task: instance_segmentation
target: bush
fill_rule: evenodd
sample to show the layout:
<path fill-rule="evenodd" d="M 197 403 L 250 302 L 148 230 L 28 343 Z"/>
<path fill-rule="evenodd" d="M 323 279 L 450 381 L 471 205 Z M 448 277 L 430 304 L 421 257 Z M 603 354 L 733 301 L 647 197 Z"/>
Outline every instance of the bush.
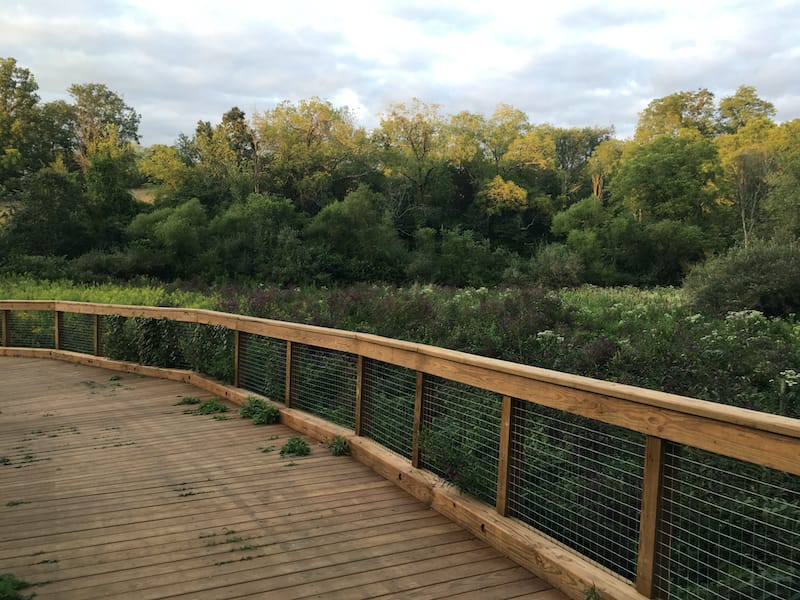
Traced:
<path fill-rule="evenodd" d="M 278 409 L 261 399 L 253 397 L 248 397 L 246 404 L 242 405 L 239 410 L 239 413 L 242 418 L 251 418 L 254 424 L 273 424 L 279 422 L 280 413 Z"/>
<path fill-rule="evenodd" d="M 584 266 L 580 257 L 574 252 L 562 244 L 550 244 L 541 248 L 532 261 L 536 280 L 540 285 L 554 289 L 566 287 L 578 287 L 584 280 Z"/>
<path fill-rule="evenodd" d="M 731 311 L 757 310 L 771 316 L 783 316 L 800 311 L 800 244 L 795 240 L 784 242 L 777 240 L 754 240 L 749 247 L 735 246 L 723 255 L 711 259 L 691 271 L 684 284 L 690 302 L 698 311 L 719 314 Z"/>
<path fill-rule="evenodd" d="M 280 449 L 280 457 L 291 456 L 304 456 L 310 454 L 310 448 L 307 442 L 298 436 L 293 436 L 287 440 L 286 444 Z"/>
<path fill-rule="evenodd" d="M 30 587 L 29 583 L 19 579 L 10 573 L 5 573 L 0 576 L 0 600 L 29 600 L 33 598 L 35 594 L 27 595 L 19 593 L 20 590 Z"/>

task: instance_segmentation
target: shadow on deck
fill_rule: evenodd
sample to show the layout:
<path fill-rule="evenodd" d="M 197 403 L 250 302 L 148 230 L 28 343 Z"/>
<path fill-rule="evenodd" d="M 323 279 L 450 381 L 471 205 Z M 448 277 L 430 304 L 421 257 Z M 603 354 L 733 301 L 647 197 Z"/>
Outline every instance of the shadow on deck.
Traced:
<path fill-rule="evenodd" d="M 207 393 L 185 384 L 49 360 L 0 357 L 0 456 L 6 464 L 0 466 L 0 570 L 31 582 L 37 598 L 260 598 L 530 598 L 538 600 L 563 600 L 564 595 L 355 460 L 332 456 L 326 448 L 310 440 L 311 454 L 300 458 L 281 458 L 278 450 L 294 432 L 283 425 L 255 426 L 231 411 L 224 420 L 185 414 L 176 403 L 186 396 L 209 398 Z"/>

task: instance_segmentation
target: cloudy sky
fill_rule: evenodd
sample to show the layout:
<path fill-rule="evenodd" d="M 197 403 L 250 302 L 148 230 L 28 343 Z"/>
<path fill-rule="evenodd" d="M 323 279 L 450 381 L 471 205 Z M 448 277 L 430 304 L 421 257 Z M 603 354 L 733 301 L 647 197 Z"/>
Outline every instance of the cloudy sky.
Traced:
<path fill-rule="evenodd" d="M 257 0 L 0 0 L 0 56 L 12 56 L 35 75 L 43 101 L 65 98 L 70 83 L 105 82 L 141 114 L 142 144 L 172 143 L 181 132 L 191 134 L 198 119 L 218 122 L 223 112 L 236 104 L 248 114 L 269 109 L 281 100 L 296 100 L 317 96 L 353 109 L 366 127 L 373 127 L 390 104 L 418 98 L 427 103 L 438 103 L 446 115 L 466 110 L 489 115 L 501 101 L 527 112 L 532 122 L 561 126 L 614 125 L 619 137 L 631 136 L 639 112 L 651 100 L 677 91 L 707 88 L 721 99 L 743 84 L 755 86 L 761 97 L 776 104 L 779 122 L 800 117 L 800 11 L 795 0 L 554 0 L 538 2 L 519 0 Z"/>

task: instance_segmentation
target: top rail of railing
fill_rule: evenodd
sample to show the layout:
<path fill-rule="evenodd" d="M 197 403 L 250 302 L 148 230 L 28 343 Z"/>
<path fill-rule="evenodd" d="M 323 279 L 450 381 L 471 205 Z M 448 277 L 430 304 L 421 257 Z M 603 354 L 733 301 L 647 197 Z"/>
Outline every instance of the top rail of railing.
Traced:
<path fill-rule="evenodd" d="M 800 475 L 800 464 L 796 440 L 800 440 L 800 420 L 668 393 L 479 356 L 457 351 L 369 334 L 226 313 L 214 310 L 90 303 L 66 301 L 0 300 L 0 310 L 40 310 L 161 319 L 226 327 L 234 331 L 244 332 L 346 352 L 382 361 L 586 417 L 671 441 L 690 445 L 727 456 Z"/>

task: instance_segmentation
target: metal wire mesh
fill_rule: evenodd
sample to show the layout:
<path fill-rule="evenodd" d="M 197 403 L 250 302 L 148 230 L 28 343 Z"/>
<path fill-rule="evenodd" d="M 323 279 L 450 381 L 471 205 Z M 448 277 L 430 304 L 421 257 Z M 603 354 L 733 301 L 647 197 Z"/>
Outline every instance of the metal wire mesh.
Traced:
<path fill-rule="evenodd" d="M 53 311 L 11 311 L 8 316 L 8 345 L 12 347 L 45 348 L 54 348 L 55 344 L 54 332 L 55 328 L 55 317 Z"/>
<path fill-rule="evenodd" d="M 361 433 L 403 456 L 410 459 L 412 451 L 414 409 L 416 390 L 416 371 L 375 360 L 364 359 L 363 368 L 362 413 L 362 426 Z"/>
<path fill-rule="evenodd" d="M 240 333 L 239 344 L 239 385 L 243 388 L 266 396 L 275 401 L 284 402 L 285 393 L 286 355 L 286 341 L 262 336 L 256 334 Z"/>
<path fill-rule="evenodd" d="M 217 326 L 184 322 L 175 324 L 178 344 L 184 367 L 227 383 L 233 383 L 234 365 L 234 332 L 223 326 Z"/>
<path fill-rule="evenodd" d="M 168 368 L 189 368 L 190 365 L 182 350 L 181 338 L 188 339 L 191 335 L 193 324 L 161 319 L 135 317 L 131 318 L 111 315 L 103 317 L 101 329 L 102 335 L 101 354 L 109 358 Z"/>
<path fill-rule="evenodd" d="M 502 397 L 498 394 L 433 376 L 426 376 L 423 387 L 422 420 L 418 443 L 421 450 L 421 465 L 449 481 L 461 489 L 491 504 L 495 504 L 497 481 Z"/>
<path fill-rule="evenodd" d="M 512 406 L 511 433 L 509 456 L 508 513 L 618 574 L 631 580 L 635 578 L 644 456 L 644 436 L 599 422 L 514 399 Z"/>
<path fill-rule="evenodd" d="M 355 420 L 355 400 L 357 360 L 355 355 L 301 344 L 292 344 L 291 391 L 292 407 L 304 410 L 354 430 Z"/>
<path fill-rule="evenodd" d="M 94 350 L 94 316 L 90 314 L 74 313 L 67 312 L 62 314 L 60 324 L 59 340 L 61 349 L 69 351 L 78 352 L 86 354 L 93 354 Z"/>
<path fill-rule="evenodd" d="M 669 445 L 664 488 L 665 499 L 663 513 L 665 529 L 658 546 L 661 573 L 656 583 L 660 598 L 700 599 L 733 598 L 740 600 L 800 600 L 800 477 L 787 474 L 692 448 Z"/>

